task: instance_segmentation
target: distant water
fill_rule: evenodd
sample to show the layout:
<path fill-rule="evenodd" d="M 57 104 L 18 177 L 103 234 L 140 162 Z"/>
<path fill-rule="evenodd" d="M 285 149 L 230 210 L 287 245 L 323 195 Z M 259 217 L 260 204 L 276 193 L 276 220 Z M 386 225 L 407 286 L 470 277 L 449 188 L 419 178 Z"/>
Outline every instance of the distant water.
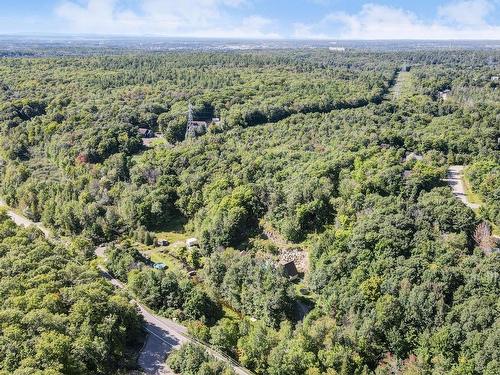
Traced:
<path fill-rule="evenodd" d="M 43 36 L 21 35 L 0 35 L 0 56 L 18 56 L 69 55 L 142 52 L 180 51 L 217 51 L 250 50 L 303 49 L 329 49 L 334 52 L 353 50 L 384 51 L 400 51 L 466 49 L 500 49 L 500 41 L 459 41 L 400 40 L 374 41 L 322 40 L 247 40 L 225 39 L 196 39 L 145 37 L 76 36 Z"/>

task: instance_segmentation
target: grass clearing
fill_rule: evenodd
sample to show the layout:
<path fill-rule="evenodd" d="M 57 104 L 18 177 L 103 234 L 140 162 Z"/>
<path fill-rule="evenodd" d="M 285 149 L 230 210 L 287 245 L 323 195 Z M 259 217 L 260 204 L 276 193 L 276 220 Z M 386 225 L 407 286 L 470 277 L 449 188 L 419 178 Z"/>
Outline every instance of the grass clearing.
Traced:
<path fill-rule="evenodd" d="M 223 312 L 223 317 L 234 321 L 238 322 L 242 320 L 242 317 L 234 310 L 228 306 L 223 304 L 222 308 Z"/>
<path fill-rule="evenodd" d="M 399 72 L 399 73 L 396 79 L 396 83 L 394 85 L 390 90 L 388 96 L 389 99 L 396 100 L 406 97 L 409 97 L 413 95 L 413 90 L 412 77 L 410 72 Z"/>
<path fill-rule="evenodd" d="M 481 198 L 479 194 L 476 193 L 472 190 L 471 185 L 468 179 L 464 176 L 463 175 L 462 180 L 463 180 L 465 193 L 468 199 L 471 203 L 477 204 L 482 206 L 484 203 Z M 496 236 L 500 236 L 500 227 L 491 222 L 489 222 L 491 226 L 492 230 L 492 234 Z M 479 209 L 474 210 L 478 212 Z"/>
<path fill-rule="evenodd" d="M 164 239 L 170 242 L 171 245 L 177 242 L 185 242 L 190 236 L 185 230 L 186 221 L 182 216 L 177 216 L 164 225 L 158 228 L 153 232 L 157 239 Z"/>
<path fill-rule="evenodd" d="M 165 264 L 168 268 L 170 270 L 183 270 L 184 268 L 183 264 L 178 260 L 172 256 L 168 254 L 164 253 L 157 249 L 154 249 L 150 251 L 149 255 L 152 261 L 156 263 L 161 263 Z"/>
<path fill-rule="evenodd" d="M 162 263 L 166 265 L 168 269 L 173 270 L 184 270 L 185 268 L 183 263 L 170 254 L 168 247 L 157 247 L 153 245 L 151 246 L 135 242 L 134 241 L 134 246 L 136 246 L 140 253 L 150 258 L 151 261 L 155 263 Z"/>
<path fill-rule="evenodd" d="M 464 175 L 462 178 L 464 185 L 465 193 L 468 199 L 471 203 L 478 204 L 482 205 L 483 203 L 481 198 L 478 194 L 474 193 L 471 187 L 471 185 L 467 178 Z"/>

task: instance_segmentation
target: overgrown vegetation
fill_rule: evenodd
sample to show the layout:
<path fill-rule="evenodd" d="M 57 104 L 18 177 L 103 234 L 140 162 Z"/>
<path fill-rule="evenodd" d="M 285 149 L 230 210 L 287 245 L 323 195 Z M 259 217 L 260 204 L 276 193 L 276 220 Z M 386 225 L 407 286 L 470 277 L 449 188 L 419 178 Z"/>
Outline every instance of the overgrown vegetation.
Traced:
<path fill-rule="evenodd" d="M 209 375 L 231 375 L 236 374 L 229 366 L 207 354 L 202 348 L 193 344 L 184 344 L 183 346 L 168 357 L 167 363 L 170 368 L 177 373 L 181 374 L 190 375 L 204 374 Z"/>
<path fill-rule="evenodd" d="M 109 269 L 151 307 L 166 315 L 189 321 L 190 333 L 227 353 L 258 374 L 284 375 L 307 374 L 496 374 L 500 371 L 498 306 L 500 257 L 497 252 L 485 252 L 474 243 L 474 232 L 481 219 L 499 225 L 500 199 L 498 188 L 500 95 L 493 76 L 498 76 L 499 51 L 438 51 L 378 53 L 307 51 L 232 53 L 189 53 L 130 56 L 32 59 L 4 59 L 0 64 L 0 120 L 2 153 L 0 193 L 8 203 L 63 234 L 77 234 L 96 243 L 129 236 L 149 245 L 154 241 L 152 233 L 174 222 L 186 222 L 185 229 L 199 238 L 201 247 L 196 253 L 197 278 L 188 278 L 185 271 L 153 270 L 133 244 L 124 243 L 108 250 Z M 294 320 L 298 302 L 293 287 L 274 261 L 282 243 L 308 252 L 309 264 L 303 283 L 311 293 L 312 311 L 301 321 Z M 455 198 L 442 180 L 450 163 L 468 165 L 466 175 L 485 203 L 477 215 Z M 194 347 L 185 347 L 169 361 L 181 373 L 225 373 Z M 210 126 L 207 134 L 184 141 L 188 102 L 194 103 L 196 119 L 220 116 L 223 124 Z M 145 148 L 137 132 L 139 126 L 161 131 L 171 144 Z M 410 64 L 403 94 L 381 100 L 394 82 L 396 69 Z M 263 225 L 281 239 L 277 241 L 263 233 Z M 452 89 L 445 101 L 439 91 Z"/>
<path fill-rule="evenodd" d="M 115 294 L 113 287 L 101 278 L 96 269 L 88 264 L 81 264 L 74 260 L 78 254 L 48 242 L 37 229 L 19 229 L 2 210 L 0 216 L 0 334 L 0 374 L 109 374 L 125 366 L 134 367 L 135 363 L 127 360 L 134 352 L 142 336 L 142 321 L 135 308 L 126 297 Z"/>

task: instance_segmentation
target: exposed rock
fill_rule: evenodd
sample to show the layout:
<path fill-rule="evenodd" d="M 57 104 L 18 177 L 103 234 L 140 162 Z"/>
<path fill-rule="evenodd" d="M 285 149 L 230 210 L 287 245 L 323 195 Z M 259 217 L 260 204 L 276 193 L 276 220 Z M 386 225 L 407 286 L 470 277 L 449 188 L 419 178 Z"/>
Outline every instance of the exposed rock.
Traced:
<path fill-rule="evenodd" d="M 279 264 L 282 265 L 286 264 L 290 262 L 294 262 L 296 267 L 299 272 L 304 273 L 309 269 L 309 264 L 308 257 L 306 252 L 300 249 L 285 249 L 280 251 L 279 258 Z"/>
<path fill-rule="evenodd" d="M 269 240 L 273 242 L 279 249 L 278 262 L 279 265 L 283 265 L 290 262 L 294 262 L 297 269 L 300 273 L 304 273 L 308 271 L 309 267 L 308 255 L 307 252 L 299 248 L 295 245 L 290 243 L 279 234 L 271 229 L 267 228 L 263 230 L 264 236 Z"/>

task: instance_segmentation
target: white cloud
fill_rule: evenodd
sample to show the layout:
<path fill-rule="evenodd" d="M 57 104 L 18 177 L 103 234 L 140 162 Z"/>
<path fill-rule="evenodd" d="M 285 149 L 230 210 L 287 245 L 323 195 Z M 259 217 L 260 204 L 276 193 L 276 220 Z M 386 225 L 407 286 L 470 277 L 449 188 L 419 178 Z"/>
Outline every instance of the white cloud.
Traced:
<path fill-rule="evenodd" d="M 485 17 L 496 8 L 492 2 L 485 0 L 466 0 L 447 4 L 438 8 L 438 14 L 442 17 L 452 22 L 456 22 L 462 25 L 485 25 Z"/>
<path fill-rule="evenodd" d="M 68 29 L 63 32 L 108 34 L 142 35 L 146 34 L 172 36 L 209 37 L 260 38 L 277 38 L 281 36 L 273 30 L 273 21 L 255 14 L 237 18 L 229 16 L 228 8 L 238 8 L 246 5 L 246 0 L 141 0 L 137 11 L 121 7 L 120 0 L 88 0 L 82 5 L 74 1 L 65 0 L 55 10 L 57 16 L 63 20 Z"/>
<path fill-rule="evenodd" d="M 318 39 L 316 40 L 325 39 L 329 39 L 332 37 L 327 34 L 320 31 L 321 27 L 318 27 L 318 25 L 310 25 L 302 23 L 294 23 L 293 26 L 294 33 L 294 37 L 298 39 Z"/>
<path fill-rule="evenodd" d="M 486 22 L 486 18 L 495 8 L 494 2 L 483 0 L 470 0 L 466 1 L 457 1 L 438 8 L 439 18 L 429 21 L 421 19 L 415 14 L 404 9 L 371 3 L 363 5 L 359 13 L 352 14 L 341 12 L 333 12 L 327 15 L 317 23 L 309 25 L 301 24 L 294 25 L 295 37 L 313 38 L 372 39 L 500 39 L 500 26 L 491 25 Z"/>
<path fill-rule="evenodd" d="M 100 33 L 116 33 L 123 29 L 129 32 L 133 32 L 139 29 L 142 25 L 142 20 L 133 13 L 129 11 L 115 11 L 117 0 L 89 0 L 85 7 L 73 2 L 65 1 L 56 8 L 56 15 L 65 20 L 68 29 L 62 31 L 67 32 Z"/>

